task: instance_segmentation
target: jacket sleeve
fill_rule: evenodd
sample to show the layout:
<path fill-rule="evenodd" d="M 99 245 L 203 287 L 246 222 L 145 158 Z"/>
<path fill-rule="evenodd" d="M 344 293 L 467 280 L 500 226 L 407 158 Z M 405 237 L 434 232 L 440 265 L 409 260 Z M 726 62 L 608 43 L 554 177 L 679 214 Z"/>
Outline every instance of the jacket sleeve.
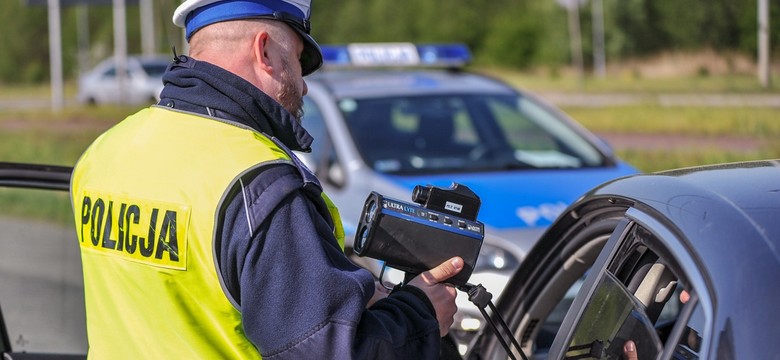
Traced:
<path fill-rule="evenodd" d="M 366 305 L 374 290 L 373 277 L 368 271 L 357 267 L 348 260 L 334 238 L 328 218 L 320 214 L 312 201 L 297 184 L 302 182 L 292 166 L 281 166 L 266 170 L 246 184 L 242 196 L 236 196 L 230 203 L 225 214 L 218 260 L 220 272 L 229 294 L 240 307 L 245 333 L 266 359 L 296 359 L 316 357 L 326 359 L 439 358 L 439 332 L 434 310 L 422 291 L 413 288 L 397 291 L 366 310 Z"/>

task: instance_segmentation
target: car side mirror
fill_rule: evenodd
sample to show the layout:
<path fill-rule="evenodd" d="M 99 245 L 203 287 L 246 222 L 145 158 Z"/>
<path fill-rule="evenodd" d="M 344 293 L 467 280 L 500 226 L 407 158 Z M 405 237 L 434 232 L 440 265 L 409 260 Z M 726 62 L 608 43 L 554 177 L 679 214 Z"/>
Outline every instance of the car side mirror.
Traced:
<path fill-rule="evenodd" d="M 306 153 L 298 152 L 296 151 L 295 153 L 297 156 L 309 170 L 316 174 L 317 174 L 317 168 L 315 160 L 311 153 Z"/>
<path fill-rule="evenodd" d="M 344 187 L 346 182 L 344 167 L 338 162 L 331 158 L 323 158 L 318 162 L 316 158 L 310 153 L 301 153 L 295 152 L 301 160 L 319 179 L 335 187 L 340 188 Z"/>
<path fill-rule="evenodd" d="M 346 182 L 345 176 L 345 172 L 343 167 L 340 163 L 330 160 L 325 168 L 327 168 L 326 181 L 336 187 L 340 188 L 344 186 Z"/>

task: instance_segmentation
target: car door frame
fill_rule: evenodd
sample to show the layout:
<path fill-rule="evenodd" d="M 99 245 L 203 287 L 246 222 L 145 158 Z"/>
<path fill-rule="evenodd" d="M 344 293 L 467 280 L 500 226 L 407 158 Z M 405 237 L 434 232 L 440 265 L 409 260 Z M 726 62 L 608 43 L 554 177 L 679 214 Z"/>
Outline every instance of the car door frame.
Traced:
<path fill-rule="evenodd" d="M 530 331 L 527 323 L 535 303 L 546 297 L 544 293 L 555 275 L 571 255 L 575 254 L 594 238 L 609 233 L 609 238 L 601 248 L 591 268 L 599 270 L 589 272 L 558 330 L 548 353 L 541 355 L 545 358 L 555 359 L 562 358 L 574 330 L 574 326 L 584 310 L 607 266 L 615 257 L 618 249 L 631 226 L 638 224 L 649 230 L 660 240 L 666 256 L 673 257 L 697 293 L 696 303 L 704 309 L 706 322 L 702 339 L 709 339 L 713 307 L 705 276 L 680 237 L 680 233 L 673 230 L 673 224 L 662 222 L 664 218 L 642 204 L 630 198 L 607 194 L 589 196 L 587 200 L 572 204 L 545 233 L 514 274 L 496 305 L 499 314 L 506 316 L 506 322 L 515 334 L 524 334 Z M 465 359 L 488 359 L 505 358 L 506 354 L 498 339 L 487 327 L 473 341 Z M 528 351 L 534 346 L 525 342 L 525 336 L 519 340 L 529 358 L 536 358 Z M 684 321 L 677 323 L 671 333 L 670 339 L 680 335 Z M 674 349 L 665 345 L 663 357 L 668 359 Z M 693 306 L 685 306 L 680 316 L 689 316 Z M 703 343 L 701 355 L 706 359 L 708 343 Z"/>
<path fill-rule="evenodd" d="M 677 321 L 664 345 L 660 359 L 670 359 L 675 346 L 671 346 L 679 338 L 695 306 L 700 306 L 703 311 L 705 322 L 701 336 L 703 341 L 699 358 L 710 358 L 707 350 L 710 346 L 713 314 L 713 304 L 704 275 L 700 271 L 689 251 L 685 248 L 684 243 L 680 238 L 681 234 L 674 230 L 673 224 L 664 223 L 662 216 L 654 216 L 653 212 L 640 206 L 628 208 L 624 218 L 616 228 L 592 268 L 597 270 L 589 273 L 580 291 L 577 295 L 561 326 L 548 355 L 550 359 L 563 359 L 572 337 L 576 330 L 576 325 L 584 312 L 598 286 L 599 281 L 606 275 L 607 269 L 614 261 L 621 261 L 619 251 L 627 236 L 633 226 L 639 226 L 652 233 L 659 241 L 661 246 L 653 251 L 661 252 L 663 257 L 672 258 L 684 274 L 686 280 L 695 291 L 694 299 L 685 305 L 681 311 L 680 316 L 681 321 Z"/>
<path fill-rule="evenodd" d="M 569 286 L 557 289 L 555 304 L 549 304 L 549 289 L 556 289 L 555 282 L 560 281 L 562 271 L 565 267 L 586 266 L 571 270 L 575 273 L 562 281 L 569 283 L 575 282 L 591 266 L 578 263 L 580 258 L 589 258 L 583 262 L 594 262 L 628 208 L 633 204 L 629 202 L 611 197 L 596 197 L 590 201 L 573 203 L 548 229 L 528 254 L 508 283 L 501 296 L 496 302 L 496 310 L 514 333 L 520 328 L 521 335 L 518 340 L 529 358 L 546 358 L 546 353 L 533 355 L 531 352 L 541 331 L 540 327 L 549 315 L 552 309 L 543 309 L 544 318 L 534 315 L 537 308 L 554 305 L 561 301 Z M 506 353 L 492 329 L 484 327 L 472 342 L 464 359 L 485 359 L 506 358 Z M 500 323 L 499 319 L 493 314 L 493 323 Z"/>
<path fill-rule="evenodd" d="M 0 188 L 18 188 L 60 191 L 68 191 L 70 187 L 70 181 L 73 167 L 66 166 L 39 164 L 0 162 Z M 0 351 L 4 359 L 50 359 L 54 358 L 73 359 L 84 359 L 86 356 L 78 355 L 52 354 L 22 353 L 14 353 L 12 345 L 2 311 L 2 304 L 0 304 Z"/>

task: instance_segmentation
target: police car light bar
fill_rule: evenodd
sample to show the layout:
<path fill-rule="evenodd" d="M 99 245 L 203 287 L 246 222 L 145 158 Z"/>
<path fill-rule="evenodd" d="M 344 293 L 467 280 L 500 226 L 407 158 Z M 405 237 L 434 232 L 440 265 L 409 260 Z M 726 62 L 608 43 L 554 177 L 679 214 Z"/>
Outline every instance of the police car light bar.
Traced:
<path fill-rule="evenodd" d="M 427 67 L 463 67 L 472 59 L 468 47 L 463 44 L 423 44 L 401 43 L 355 43 L 346 45 L 322 45 L 321 49 L 325 66 L 344 67 L 386 67 L 390 66 Z"/>

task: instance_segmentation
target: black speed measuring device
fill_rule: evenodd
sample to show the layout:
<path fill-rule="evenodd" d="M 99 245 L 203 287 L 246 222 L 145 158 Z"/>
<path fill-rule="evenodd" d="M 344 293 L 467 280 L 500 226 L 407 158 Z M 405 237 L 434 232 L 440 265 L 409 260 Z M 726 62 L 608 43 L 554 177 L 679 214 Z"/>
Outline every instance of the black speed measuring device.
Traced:
<path fill-rule="evenodd" d="M 405 272 L 410 275 L 416 275 L 435 267 L 454 256 L 460 256 L 464 261 L 464 268 L 447 282 L 457 286 L 465 285 L 474 269 L 484 237 L 484 225 L 476 219 L 481 203 L 479 198 L 470 188 L 454 182 L 449 188 L 417 185 L 413 190 L 412 199 L 416 204 L 409 203 L 386 197 L 376 192 L 371 192 L 365 202 L 359 223 L 354 249 L 355 254 L 384 261 L 385 265 Z"/>
<path fill-rule="evenodd" d="M 467 282 L 474 269 L 484 237 L 484 225 L 476 219 L 481 203 L 479 198 L 470 188 L 454 182 L 449 188 L 417 185 L 412 194 L 413 204 L 385 197 L 375 192 L 370 193 L 363 207 L 353 248 L 357 255 L 383 260 L 385 265 L 405 272 L 407 279 L 437 266 L 456 255 L 464 259 L 464 268 L 456 275 L 446 281 L 467 294 L 469 300 L 478 308 L 506 351 L 509 358 L 517 359 L 491 316 L 487 313 L 486 308 L 490 308 L 499 320 L 498 324 L 510 338 L 512 344 L 523 359 L 527 360 L 527 356 L 491 301 L 492 295 L 480 284 L 474 285 Z"/>

